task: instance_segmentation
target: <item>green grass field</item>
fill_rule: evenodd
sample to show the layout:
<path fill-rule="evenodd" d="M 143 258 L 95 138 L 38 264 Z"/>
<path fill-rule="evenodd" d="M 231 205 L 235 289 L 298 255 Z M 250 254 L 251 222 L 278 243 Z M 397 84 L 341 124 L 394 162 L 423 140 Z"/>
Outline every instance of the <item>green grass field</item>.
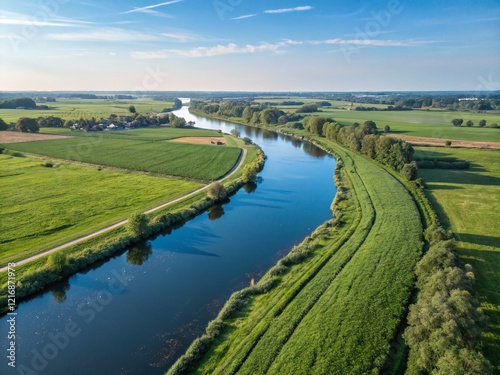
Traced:
<path fill-rule="evenodd" d="M 480 120 L 485 119 L 489 125 L 495 123 L 500 124 L 500 113 L 478 113 L 418 110 L 412 111 L 355 111 L 323 108 L 321 112 L 314 113 L 314 114 L 332 118 L 340 123 L 349 125 L 355 122 L 361 123 L 367 120 L 371 120 L 377 123 L 378 128 L 382 130 L 385 125 L 389 125 L 392 132 L 412 136 L 428 137 L 433 138 L 478 141 L 493 141 L 500 142 L 500 128 L 480 128 L 478 124 Z M 464 123 L 469 119 L 473 121 L 475 125 L 469 128 L 464 126 L 456 127 L 451 124 L 451 120 L 455 118 L 464 118 Z M 279 108 L 286 112 L 291 107 L 281 106 Z"/>
<path fill-rule="evenodd" d="M 215 131 L 195 128 L 173 128 L 162 126 L 157 127 L 139 128 L 135 129 L 116 131 L 93 133 L 78 131 L 71 131 L 70 129 L 62 128 L 40 128 L 40 134 L 48 134 L 69 136 L 76 137 L 87 137 L 90 135 L 94 135 L 99 134 L 99 137 L 103 137 L 119 139 L 129 139 L 151 141 L 169 140 L 182 137 L 212 137 L 222 135 Z"/>
<path fill-rule="evenodd" d="M 388 357 L 390 346 L 405 310 L 413 284 L 413 270 L 421 252 L 421 227 L 419 213 L 407 190 L 389 173 L 366 159 L 330 144 L 344 160 L 357 205 L 348 226 L 340 230 L 334 228 L 314 242 L 302 246 L 313 246 L 315 255 L 302 263 L 292 267 L 281 279 L 278 285 L 265 294 L 252 298 L 245 309 L 234 318 L 225 323 L 226 331 L 210 348 L 193 373 L 200 374 L 319 374 L 331 373 L 346 374 L 378 373 Z"/>
<path fill-rule="evenodd" d="M 50 110 L 29 110 L 7 109 L 0 109 L 0 118 L 7 122 L 15 122 L 21 117 L 37 118 L 43 116 L 53 116 L 60 117 L 66 120 L 71 119 L 90 118 L 94 117 L 99 120 L 101 118 L 108 118 L 110 114 L 123 115 L 131 115 L 128 109 L 130 105 L 134 105 L 138 113 L 143 114 L 151 112 L 160 112 L 165 108 L 169 108 L 173 106 L 173 102 L 157 101 L 150 99 L 118 100 L 108 99 L 91 99 L 87 100 L 83 99 L 66 99 L 62 98 L 56 102 L 40 103 L 39 104 L 49 106 Z"/>
<path fill-rule="evenodd" d="M 236 163 L 242 150 L 234 147 L 190 144 L 168 142 L 168 138 L 176 138 L 182 135 L 218 135 L 217 133 L 197 130 L 181 130 L 165 128 L 137 130 L 104 134 L 100 133 L 78 133 L 82 135 L 74 138 L 6 144 L 0 146 L 13 150 L 56 158 L 133 170 L 157 173 L 167 175 L 206 181 L 215 180 L 227 173 Z"/>
<path fill-rule="evenodd" d="M 437 212 L 443 224 L 454 232 L 459 244 L 459 255 L 464 263 L 469 263 L 473 266 L 476 279 L 475 287 L 483 308 L 490 319 L 490 327 L 485 336 L 485 353 L 500 374 L 500 214 L 500 151 L 463 149 L 424 148 L 420 146 L 417 150 L 417 156 L 432 157 L 454 157 L 470 161 L 472 169 L 463 171 L 455 170 L 418 170 L 418 176 L 422 177 L 427 187 L 426 191 Z"/>
<path fill-rule="evenodd" d="M 104 169 L 99 171 L 96 167 L 62 163 L 57 163 L 57 168 L 42 167 L 42 160 L 0 155 L 0 190 L 2 198 L 0 202 L 0 220 L 2 227 L 0 234 L 0 266 L 4 266 L 7 262 L 21 259 L 125 219 L 132 211 L 145 210 L 183 195 L 202 186 L 198 183 Z"/>

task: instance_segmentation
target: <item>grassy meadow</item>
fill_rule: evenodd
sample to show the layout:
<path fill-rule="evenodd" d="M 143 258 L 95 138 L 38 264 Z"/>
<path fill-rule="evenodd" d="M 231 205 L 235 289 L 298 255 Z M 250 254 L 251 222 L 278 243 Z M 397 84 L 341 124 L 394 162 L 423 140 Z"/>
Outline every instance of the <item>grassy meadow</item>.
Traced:
<path fill-rule="evenodd" d="M 4 155 L 0 155 L 0 189 L 2 197 L 0 204 L 0 220 L 2 227 L 0 238 L 0 267 L 11 261 L 21 259 L 125 219 L 134 211 L 147 209 L 181 196 L 202 186 L 200 183 L 119 171 L 59 162 L 56 168 L 49 168 L 42 166 L 42 160 Z"/>
<path fill-rule="evenodd" d="M 97 119 L 104 118 L 108 118 L 110 114 L 123 115 L 130 115 L 129 106 L 134 105 L 136 109 L 137 113 L 145 114 L 151 112 L 160 112 L 165 108 L 171 108 L 174 102 L 161 101 L 157 101 L 150 99 L 134 99 L 126 100 L 104 99 L 68 99 L 60 98 L 56 102 L 38 103 L 41 105 L 46 105 L 50 108 L 47 110 L 6 109 L 0 109 L 0 116 L 6 123 L 15 122 L 21 117 L 27 117 L 34 118 L 50 116 L 60 117 L 66 120 L 71 119 L 78 119 L 82 118 L 89 119 L 93 117 Z"/>
<path fill-rule="evenodd" d="M 500 373 L 500 215 L 500 151 L 468 149 L 458 149 L 417 147 L 417 156 L 428 157 L 454 157 L 469 161 L 472 169 L 463 171 L 454 170 L 423 169 L 418 171 L 418 176 L 423 178 L 426 185 L 426 191 L 438 214 L 443 224 L 454 232 L 459 246 L 458 254 L 464 263 L 469 263 L 473 266 L 476 279 L 475 287 L 483 308 L 490 319 L 490 326 L 485 336 L 485 354 Z"/>
<path fill-rule="evenodd" d="M 206 181 L 215 180 L 227 173 L 236 163 L 241 153 L 241 149 L 233 147 L 177 143 L 169 142 L 169 139 L 182 136 L 219 135 L 215 132 L 186 129 L 181 130 L 165 128 L 143 129 L 109 133 L 94 132 L 90 133 L 72 132 L 81 135 L 74 138 L 42 141 L 5 144 L 0 146 L 12 150 L 55 158 L 115 167 L 125 169 L 149 172 L 198 180 Z"/>
<path fill-rule="evenodd" d="M 224 322 L 225 331 L 214 343 L 192 372 L 198 374 L 222 373 L 227 374 L 326 374 L 333 369 L 340 374 L 378 373 L 384 365 L 389 354 L 390 344 L 395 335 L 411 293 L 413 282 L 413 269 L 421 253 L 421 228 L 419 213 L 407 190 L 389 173 L 364 158 L 330 144 L 341 155 L 353 189 L 349 192 L 355 202 L 355 207 L 344 212 L 345 225 L 324 226 L 314 240 L 308 239 L 295 251 L 313 251 L 314 255 L 301 263 L 291 266 L 288 271 L 276 271 L 288 262 L 284 259 L 266 276 L 279 275 L 277 285 L 265 293 L 251 298 L 236 316 Z"/>

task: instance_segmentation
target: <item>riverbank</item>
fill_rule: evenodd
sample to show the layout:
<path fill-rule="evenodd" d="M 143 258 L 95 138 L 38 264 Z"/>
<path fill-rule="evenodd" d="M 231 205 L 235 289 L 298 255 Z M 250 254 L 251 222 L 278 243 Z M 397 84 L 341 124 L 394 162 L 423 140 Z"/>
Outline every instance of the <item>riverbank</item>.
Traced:
<path fill-rule="evenodd" d="M 417 373 L 423 370 L 430 371 L 437 366 L 454 366 L 456 370 L 470 366 L 480 369 L 478 373 L 489 373 L 490 366 L 479 351 L 480 339 L 475 333 L 484 329 L 484 314 L 477 309 L 478 303 L 471 294 L 473 274 L 469 265 L 463 266 L 454 260 L 445 270 L 440 262 L 456 258 L 456 248 L 447 242 L 450 235 L 440 228 L 437 216 L 423 192 L 421 184 L 408 181 L 391 168 L 346 149 L 324 138 L 295 129 L 290 131 L 293 135 L 332 152 L 341 159 L 354 161 L 347 169 L 353 191 L 359 194 L 365 191 L 371 200 L 372 211 L 365 209 L 362 218 L 372 215 L 373 222 L 362 244 L 325 289 L 307 288 L 318 279 L 317 275 L 297 290 L 292 285 L 283 287 L 281 278 L 264 276 L 253 291 L 249 289 L 234 294 L 216 320 L 209 325 L 204 335 L 194 343 L 168 374 L 224 372 L 235 373 L 277 373 L 290 372 L 308 374 L 314 373 L 321 374 L 333 367 L 348 373 L 366 372 L 367 368 L 384 374 Z M 381 261 L 386 265 L 395 259 L 385 260 L 381 254 L 366 264 L 356 258 L 367 243 L 370 235 L 379 231 L 375 243 L 383 247 L 387 256 L 387 238 L 401 235 L 402 225 L 420 225 L 419 238 L 426 227 L 425 247 L 421 238 L 420 252 L 413 259 L 413 265 L 401 273 L 401 262 L 397 262 L 387 269 L 386 275 L 379 280 L 370 280 L 380 286 L 387 279 L 400 279 L 405 275 L 413 280 L 406 284 L 406 300 L 400 299 L 399 314 L 390 313 L 390 309 L 384 304 L 373 310 L 381 296 L 388 294 L 388 287 L 375 291 L 371 285 L 366 285 L 350 303 L 354 305 L 365 299 L 365 294 L 376 293 L 363 306 L 370 306 L 370 315 L 381 314 L 378 322 L 371 321 L 372 317 L 349 311 L 345 304 L 350 294 L 356 293 L 355 280 L 346 270 L 358 260 L 357 267 L 349 270 L 355 274 L 365 274 L 363 267 L 368 267 L 372 279 L 379 266 L 375 263 Z M 435 312 L 436 319 L 450 319 L 454 321 L 470 321 L 462 334 L 471 335 L 470 347 L 464 348 L 459 334 L 449 338 L 449 348 L 433 348 L 440 363 L 424 357 L 419 346 L 432 345 L 433 335 L 444 334 L 438 326 L 430 329 L 421 325 L 419 316 L 428 311 L 429 296 L 437 294 L 446 304 L 452 304 L 458 293 L 462 295 L 467 308 L 462 308 L 445 318 L 440 310 Z M 376 343 L 381 337 L 374 337 L 369 333 L 374 329 L 378 332 L 387 331 L 387 327 L 376 329 L 377 324 L 390 316 L 399 316 L 399 324 L 394 327 L 393 335 L 385 337 L 387 347 L 392 347 L 382 362 L 381 352 L 376 356 Z M 387 209 L 396 205 L 398 210 L 393 218 L 402 212 L 410 213 L 412 204 L 419 212 L 413 221 L 407 216 L 392 221 L 392 226 L 376 228 L 377 221 L 386 221 Z M 397 196 L 396 190 L 386 196 L 389 184 L 382 190 L 376 190 L 390 181 L 398 186 L 399 193 L 411 197 L 411 204 L 403 204 L 402 196 Z M 442 271 L 460 275 L 461 285 L 440 279 Z M 473 365 L 462 359 L 453 363 L 449 362 L 459 350 L 467 350 Z M 347 353 L 359 352 L 366 335 L 370 336 L 369 350 L 362 346 L 363 355 L 350 358 Z M 408 237 L 401 236 L 393 250 L 405 252 L 400 246 L 408 245 Z M 336 239 L 321 231 L 321 239 L 331 246 Z M 278 291 L 294 295 L 283 305 Z M 414 268 L 417 264 L 419 295 L 414 288 Z M 411 305 L 408 328 L 406 321 L 410 298 L 417 303 Z M 337 258 L 347 244 L 342 244 L 331 258 Z M 426 337 L 415 339 L 415 332 L 425 332 Z M 289 130 L 263 127 L 268 130 L 285 133 Z M 386 302 L 397 308 L 397 303 L 390 297 Z M 341 322 L 349 321 L 348 334 Z M 347 293 L 342 291 L 344 281 L 349 285 Z M 428 254 L 420 260 L 421 255 L 431 244 Z M 320 317 L 328 316 L 329 324 L 324 324 Z M 224 313 L 226 309 L 237 312 L 229 316 Z M 275 305 L 281 305 L 276 312 L 269 313 Z M 431 286 L 438 282 L 441 293 Z M 364 183 L 355 185 L 356 175 Z M 308 297 L 299 303 L 301 292 Z M 316 291 L 318 300 L 309 301 Z M 371 166 L 362 173 L 363 164 Z M 336 319 L 331 317 L 327 311 L 338 315 Z M 335 337 L 342 337 L 341 347 Z M 362 258 L 369 259 L 370 255 L 365 252 Z M 330 303 L 322 304 L 321 299 L 327 299 Z M 367 324 L 357 327 L 360 320 Z M 439 280 L 431 282 L 430 288 L 426 280 Z M 409 351 L 405 341 L 412 345 Z M 351 340 L 358 340 L 352 347 Z M 373 166 L 382 169 L 376 172 Z M 441 253 L 436 259 L 436 251 Z"/>
<path fill-rule="evenodd" d="M 290 371 L 293 365 L 295 373 L 322 373 L 325 369 L 321 363 L 311 364 L 309 356 L 313 352 L 336 363 L 328 363 L 350 374 L 357 363 L 364 362 L 363 366 L 390 367 L 388 346 L 397 335 L 413 289 L 414 276 L 413 268 L 423 252 L 421 236 L 423 229 L 418 208 L 413 198 L 400 181 L 383 168 L 339 146 L 313 136 L 293 135 L 298 138 L 312 143 L 335 155 L 339 161 L 334 178 L 340 190 L 332 206 L 336 218 L 326 222 L 301 244 L 280 261 L 254 286 L 235 293 L 220 312 L 218 318 L 208 325 L 205 335 L 195 341 L 187 352 L 170 370 L 169 374 L 185 373 L 195 369 L 199 373 L 212 373 L 221 370 L 242 373 L 277 373 Z M 348 328 L 338 324 L 347 319 L 354 324 L 349 329 L 350 339 L 343 340 L 341 349 L 334 340 L 327 348 L 316 340 L 306 343 L 312 331 L 328 340 L 332 339 L 331 330 L 338 330 L 337 335 L 347 337 L 341 332 Z M 355 358 L 346 357 L 346 347 L 352 347 L 352 353 L 356 352 L 356 341 L 381 330 L 387 333 L 373 337 L 374 344 Z M 317 324 L 316 316 L 328 316 L 327 328 Z M 365 316 L 363 308 L 354 309 L 365 303 L 371 304 L 370 316 Z M 382 291 L 388 298 L 381 301 L 374 297 Z M 372 275 L 369 281 L 363 276 L 370 268 Z M 342 364 L 331 359 L 344 357 Z M 337 294 L 350 284 L 349 290 Z M 356 327 L 355 322 L 363 322 L 363 326 Z M 297 358 L 292 363 L 285 358 Z M 377 238 L 384 238 L 383 246 Z M 333 318 L 340 313 L 344 318 Z"/>
<path fill-rule="evenodd" d="M 130 235 L 124 227 L 126 220 L 95 233 L 91 236 L 81 239 L 32 258 L 30 262 L 15 264 L 16 280 L 16 304 L 30 296 L 45 290 L 49 286 L 89 267 L 93 264 L 110 258 L 136 243 L 147 240 L 147 236 L 141 235 L 136 237 Z M 170 227 L 178 225 L 204 212 L 216 203 L 211 199 L 206 197 L 207 186 L 181 198 L 146 211 L 148 222 L 147 235 L 154 236 Z M 224 181 L 227 192 L 229 196 L 233 194 L 244 185 L 242 178 L 242 166 L 256 162 L 262 169 L 265 161 L 265 156 L 258 146 L 243 146 L 243 142 L 239 143 L 246 149 L 236 166 L 225 176 L 219 181 Z M 7 313 L 7 290 L 8 276 L 7 267 L 0 274 L 0 283 L 2 290 L 0 297 L 0 313 Z M 48 261 L 50 254 L 56 251 L 64 257 L 64 267 L 55 269 Z"/>

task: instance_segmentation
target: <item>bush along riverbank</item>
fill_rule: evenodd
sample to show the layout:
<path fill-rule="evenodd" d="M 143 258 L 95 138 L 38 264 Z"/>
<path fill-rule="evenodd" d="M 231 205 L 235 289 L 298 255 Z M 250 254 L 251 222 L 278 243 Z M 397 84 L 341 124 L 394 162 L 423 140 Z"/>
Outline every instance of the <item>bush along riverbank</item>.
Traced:
<path fill-rule="evenodd" d="M 216 203 L 221 203 L 216 199 L 208 198 L 206 190 L 190 198 L 155 213 L 144 215 L 146 221 L 139 232 L 132 231 L 123 226 L 78 244 L 56 252 L 23 265 L 16 267 L 16 303 L 44 290 L 51 285 L 91 266 L 96 263 L 110 259 L 129 247 L 162 233 L 171 228 L 182 224 L 187 221 L 204 212 Z M 8 312 L 7 299 L 8 271 L 0 273 L 0 283 L 2 290 L 0 294 L 0 314 Z M 244 181 L 242 176 L 224 183 L 225 197 L 229 197 L 234 194 L 250 180 Z M 247 164 L 257 173 L 263 169 L 266 156 L 256 144 L 257 149 L 255 158 Z"/>
<path fill-rule="evenodd" d="M 357 356 L 350 369 L 351 373 L 366 373 L 369 369 L 382 374 L 491 374 L 491 366 L 481 353 L 481 339 L 486 320 L 472 291 L 474 277 L 471 266 L 459 263 L 450 233 L 441 228 L 436 213 L 425 195 L 422 182 L 413 178 L 417 163 L 410 161 L 413 151 L 410 145 L 399 142 L 386 141 L 383 136 L 372 134 L 372 124 L 363 124 L 359 129 L 345 130 L 334 123 L 323 128 L 329 134 L 314 134 L 305 130 L 271 126 L 263 126 L 268 130 L 280 132 L 313 143 L 334 154 L 347 166 L 344 180 L 351 183 L 350 195 L 357 198 L 357 218 L 349 223 L 362 222 L 365 226 L 374 225 L 366 217 L 371 212 L 363 197 L 363 185 L 356 181 L 363 163 L 359 158 L 369 159 L 390 173 L 411 196 L 418 209 L 425 242 L 424 250 L 415 261 L 411 273 L 412 306 L 409 297 L 399 313 L 400 323 L 393 333 L 393 342 L 402 342 L 403 348 L 398 349 L 396 354 L 390 352 L 373 367 L 361 365 L 362 356 Z M 210 323 L 205 334 L 195 342 L 170 370 L 168 374 L 188 373 L 194 369 L 199 373 L 210 373 L 220 371 L 227 373 L 279 373 L 278 369 L 284 370 L 285 362 L 266 360 L 259 353 L 259 347 L 266 338 L 265 318 L 260 318 L 251 308 L 260 301 L 274 302 L 266 293 L 279 288 L 282 278 L 294 270 L 285 268 L 288 261 L 283 259 L 254 286 L 234 294 L 214 321 Z M 309 364 L 301 358 L 310 345 L 305 331 L 299 338 L 294 325 L 292 332 L 298 351 L 288 350 L 283 346 L 291 346 L 286 340 L 274 343 L 280 348 L 277 353 L 287 352 L 289 365 L 294 368 L 295 373 L 320 373 L 315 371 L 319 357 Z M 330 220 L 288 255 L 293 258 L 309 260 L 318 257 L 317 252 L 302 250 L 302 246 L 321 247 L 319 238 L 332 240 L 325 229 L 333 225 Z M 217 114 L 209 115 L 199 110 L 199 105 L 195 112 L 202 116 L 228 119 Z M 288 301 L 298 294 L 291 289 L 282 295 Z M 355 154 L 344 152 L 332 142 L 343 144 Z M 277 320 L 285 306 L 273 312 L 273 319 Z M 269 344 L 265 349 L 271 354 L 275 350 L 268 338 Z M 325 361 L 335 362 L 337 353 L 332 349 L 332 358 Z M 240 117 L 236 122 L 246 125 L 250 125 Z M 384 156 L 385 145 L 393 151 Z M 340 194 L 333 207 L 344 200 Z M 238 345 L 235 336 L 248 344 Z M 342 223 L 343 211 L 335 216 Z M 351 322 L 345 314 L 338 318 Z M 399 200 L 393 197 L 392 204 L 400 204 Z M 358 345 L 356 350 L 363 352 L 365 348 Z M 352 231 L 347 235 L 355 238 L 356 232 Z M 326 330 L 333 330 L 334 321 Z M 237 345 L 237 349 L 232 350 L 230 344 Z M 303 252 L 316 255 L 310 258 Z M 301 275 L 296 274 L 297 285 Z M 237 355 L 236 350 L 247 354 Z M 344 356 L 342 365 L 349 359 Z M 406 225 L 395 221 L 394 225 Z M 247 323 L 250 317 L 254 323 Z M 313 335 L 310 325 L 308 332 Z M 274 335 L 281 336 L 278 330 Z M 337 344 L 333 340 L 332 348 Z"/>

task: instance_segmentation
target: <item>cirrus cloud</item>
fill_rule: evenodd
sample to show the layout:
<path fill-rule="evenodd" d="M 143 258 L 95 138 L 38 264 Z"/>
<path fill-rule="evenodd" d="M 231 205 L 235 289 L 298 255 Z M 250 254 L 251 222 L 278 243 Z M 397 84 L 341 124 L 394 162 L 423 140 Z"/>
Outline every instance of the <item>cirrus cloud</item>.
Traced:
<path fill-rule="evenodd" d="M 304 11 L 312 10 L 314 8 L 311 6 L 298 6 L 300 7 L 290 8 L 276 9 L 272 10 L 268 10 L 264 11 L 264 13 L 273 14 L 278 14 L 291 12 Z"/>
<path fill-rule="evenodd" d="M 283 53 L 282 48 L 288 46 L 302 44 L 301 42 L 290 40 L 286 40 L 278 43 L 270 43 L 266 42 L 256 45 L 248 44 L 243 46 L 239 46 L 233 42 L 226 45 L 219 45 L 208 47 L 199 47 L 186 50 L 174 49 L 170 49 L 154 51 L 136 51 L 131 54 L 135 59 L 163 59 L 175 57 L 184 57 L 197 58 L 233 54 L 240 54 L 264 52 L 268 52 Z"/>

